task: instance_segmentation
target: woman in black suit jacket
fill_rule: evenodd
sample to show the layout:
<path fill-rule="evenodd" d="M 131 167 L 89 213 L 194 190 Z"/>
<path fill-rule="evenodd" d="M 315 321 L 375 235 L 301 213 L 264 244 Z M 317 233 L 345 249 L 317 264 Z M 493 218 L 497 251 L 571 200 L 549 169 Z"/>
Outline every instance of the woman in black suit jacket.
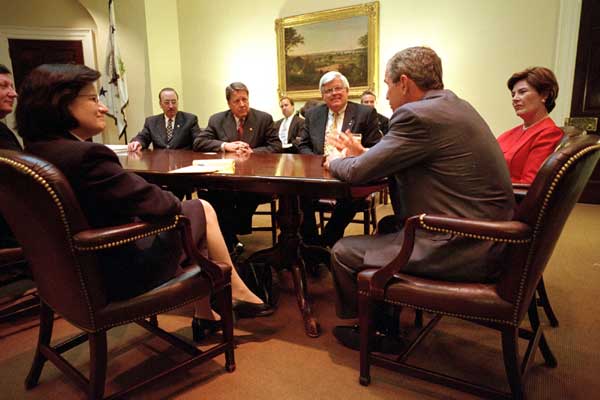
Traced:
<path fill-rule="evenodd" d="M 49 161 L 62 171 L 72 186 L 91 227 L 104 227 L 131 222 L 137 219 L 146 220 L 158 219 L 182 213 L 191 219 L 194 239 L 200 251 L 214 261 L 233 265 L 220 232 L 215 212 L 209 204 L 200 200 L 180 202 L 173 194 L 147 182 L 139 176 L 123 170 L 115 154 L 104 145 L 86 141 L 105 129 L 106 106 L 99 101 L 94 82 L 101 76 L 98 72 L 82 65 L 43 65 L 33 70 L 21 86 L 19 103 L 16 110 L 17 130 L 24 140 L 26 150 Z M 114 300 L 126 298 L 159 285 L 178 273 L 183 257 L 181 242 L 177 233 L 167 232 L 129 245 L 104 251 L 100 256 L 109 297 Z M 251 316 L 267 312 L 269 308 L 249 290 L 233 269 L 232 278 L 232 295 L 245 311 L 255 311 Z M 197 304 L 193 323 L 194 340 L 203 339 L 206 329 L 215 330 L 218 315 L 212 311 L 207 299 Z"/>

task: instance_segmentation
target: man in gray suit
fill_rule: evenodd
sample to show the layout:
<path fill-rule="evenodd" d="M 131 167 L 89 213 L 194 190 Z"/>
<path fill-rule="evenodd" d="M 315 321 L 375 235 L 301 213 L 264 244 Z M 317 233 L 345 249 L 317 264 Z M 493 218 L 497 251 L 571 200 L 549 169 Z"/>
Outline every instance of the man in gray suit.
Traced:
<path fill-rule="evenodd" d="M 249 90 L 242 82 L 234 82 L 227 86 L 225 92 L 229 110 L 217 113 L 210 117 L 207 128 L 195 139 L 193 147 L 195 151 L 209 152 L 234 152 L 240 156 L 245 157 L 254 152 L 281 152 L 282 144 L 274 127 L 272 115 L 249 107 Z M 199 192 L 199 195 L 211 203 L 217 213 L 221 230 L 228 248 L 236 257 L 243 249 L 243 244 L 237 239 L 237 234 L 247 234 L 251 233 L 252 216 L 260 203 L 271 201 L 269 196 L 239 192 L 209 191 L 211 192 Z"/>
<path fill-rule="evenodd" d="M 192 149 L 193 143 L 201 131 L 198 125 L 198 119 L 196 115 L 186 112 L 178 111 L 178 94 L 173 88 L 163 88 L 159 93 L 159 103 L 163 113 L 146 118 L 143 129 L 132 139 L 128 146 L 128 151 L 136 151 L 147 148 L 152 144 L 154 149 Z"/>
<path fill-rule="evenodd" d="M 388 134 L 376 145 L 367 150 L 346 134 L 330 142 L 342 151 L 342 155 L 329 156 L 324 164 L 336 178 L 356 184 L 363 183 L 387 176 L 390 180 L 390 190 L 395 220 L 390 224 L 397 227 L 396 231 L 369 236 L 357 236 L 341 239 L 332 250 L 332 267 L 337 296 L 336 312 L 340 318 L 355 318 L 357 314 L 357 273 L 367 266 L 385 266 L 399 253 L 403 237 L 402 224 L 407 217 L 423 213 L 438 214 L 477 219 L 510 220 L 515 203 L 510 178 L 501 150 L 487 124 L 471 105 L 443 87 L 441 61 L 433 50 L 423 47 L 412 47 L 399 52 L 388 61 L 385 78 L 388 87 L 387 98 L 393 111 Z M 402 272 L 441 280 L 482 282 L 493 280 L 498 274 L 500 266 L 494 266 L 494 258 L 502 251 L 503 245 L 443 233 L 437 234 L 419 231 L 416 236 L 414 249 L 409 262 Z M 334 329 L 334 335 L 347 347 L 355 347 L 358 338 L 356 328 L 339 326 Z"/>

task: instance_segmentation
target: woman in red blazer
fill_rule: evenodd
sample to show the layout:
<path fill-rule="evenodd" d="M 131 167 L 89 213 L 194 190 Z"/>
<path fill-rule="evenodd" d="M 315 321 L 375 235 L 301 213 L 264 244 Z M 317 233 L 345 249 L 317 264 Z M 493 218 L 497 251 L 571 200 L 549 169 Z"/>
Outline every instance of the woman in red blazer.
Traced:
<path fill-rule="evenodd" d="M 498 140 L 508 165 L 512 183 L 531 183 L 543 162 L 554 150 L 563 136 L 562 132 L 555 124 L 548 114 L 554 108 L 558 90 L 558 85 L 554 73 L 546 67 L 532 67 L 516 73 L 511 76 L 507 83 L 512 96 L 512 104 L 518 117 L 523 118 L 523 124 L 516 127 L 502 134 Z"/>

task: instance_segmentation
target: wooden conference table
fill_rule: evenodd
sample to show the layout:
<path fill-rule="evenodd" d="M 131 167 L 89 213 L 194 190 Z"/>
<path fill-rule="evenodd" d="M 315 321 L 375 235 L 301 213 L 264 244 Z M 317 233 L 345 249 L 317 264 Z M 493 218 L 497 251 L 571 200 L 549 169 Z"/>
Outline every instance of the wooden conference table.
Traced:
<path fill-rule="evenodd" d="M 318 337 L 320 333 L 319 324 L 313 316 L 307 297 L 306 268 L 303 255 L 307 248 L 302 242 L 299 232 L 301 217 L 299 202 L 300 196 L 322 198 L 363 197 L 384 187 L 384 182 L 363 186 L 354 186 L 333 178 L 322 166 L 322 156 L 313 155 L 254 153 L 245 158 L 237 157 L 233 154 L 200 153 L 189 150 L 145 150 L 140 153 L 119 153 L 119 159 L 124 169 L 138 174 L 150 182 L 160 185 L 164 185 L 174 190 L 191 190 L 197 187 L 210 190 L 225 190 L 251 192 L 277 195 L 279 199 L 278 221 L 281 232 L 276 245 L 272 248 L 260 251 L 250 257 L 253 260 L 265 262 L 277 269 L 287 269 L 291 271 L 298 303 L 304 322 L 306 334 L 311 337 Z M 193 160 L 231 158 L 235 159 L 235 170 L 230 173 L 204 173 L 198 172 L 172 173 L 174 170 L 192 165 Z"/>

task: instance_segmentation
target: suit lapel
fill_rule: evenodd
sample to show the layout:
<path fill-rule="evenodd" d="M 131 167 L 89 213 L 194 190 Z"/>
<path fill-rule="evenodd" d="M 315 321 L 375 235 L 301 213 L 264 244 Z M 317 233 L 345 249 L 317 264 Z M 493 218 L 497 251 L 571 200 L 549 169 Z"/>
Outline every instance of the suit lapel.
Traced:
<path fill-rule="evenodd" d="M 176 137 L 182 126 L 184 122 L 182 113 L 178 111 L 173 122 L 173 133 L 172 137 L 171 142 L 175 142 L 176 141 Z M 166 136 L 166 127 L 165 129 L 165 138 Z"/>
<path fill-rule="evenodd" d="M 252 109 L 250 109 L 244 124 L 243 139 L 246 143 L 252 144 L 254 140 L 255 133 L 257 122 L 256 117 Z"/>
<path fill-rule="evenodd" d="M 160 114 L 155 116 L 153 123 L 154 123 L 154 130 L 157 134 L 157 137 L 153 138 L 154 141 L 165 147 L 167 143 L 166 137 L 165 114 Z"/>
<path fill-rule="evenodd" d="M 237 135 L 236 122 L 233 114 L 231 111 L 227 111 L 225 118 L 223 122 L 223 129 L 225 136 L 224 141 L 237 141 Z"/>
<path fill-rule="evenodd" d="M 294 139 L 293 134 L 295 132 L 295 128 L 298 123 L 298 119 L 299 119 L 298 115 L 293 115 L 292 119 L 288 127 L 288 133 L 287 131 L 288 137 L 288 143 L 292 143 L 293 139 Z"/>
<path fill-rule="evenodd" d="M 312 150 L 318 154 L 322 154 L 324 146 L 325 133 L 327 125 L 327 121 L 329 110 L 327 106 L 323 105 L 321 109 L 317 110 L 318 112 L 315 113 L 317 118 L 314 123 L 317 128 L 316 132 L 319 132 L 319 136 L 315 137 L 316 143 L 317 148 Z"/>
<path fill-rule="evenodd" d="M 354 128 L 355 130 L 356 110 L 355 104 L 348 102 L 344 114 L 344 120 L 342 124 L 342 129 L 339 131 L 344 132 L 349 128 L 352 132 Z"/>
<path fill-rule="evenodd" d="M 532 136 L 538 133 L 540 129 L 527 129 L 518 139 L 517 141 L 511 150 L 512 154 L 517 154 L 523 146 L 529 142 Z"/>

